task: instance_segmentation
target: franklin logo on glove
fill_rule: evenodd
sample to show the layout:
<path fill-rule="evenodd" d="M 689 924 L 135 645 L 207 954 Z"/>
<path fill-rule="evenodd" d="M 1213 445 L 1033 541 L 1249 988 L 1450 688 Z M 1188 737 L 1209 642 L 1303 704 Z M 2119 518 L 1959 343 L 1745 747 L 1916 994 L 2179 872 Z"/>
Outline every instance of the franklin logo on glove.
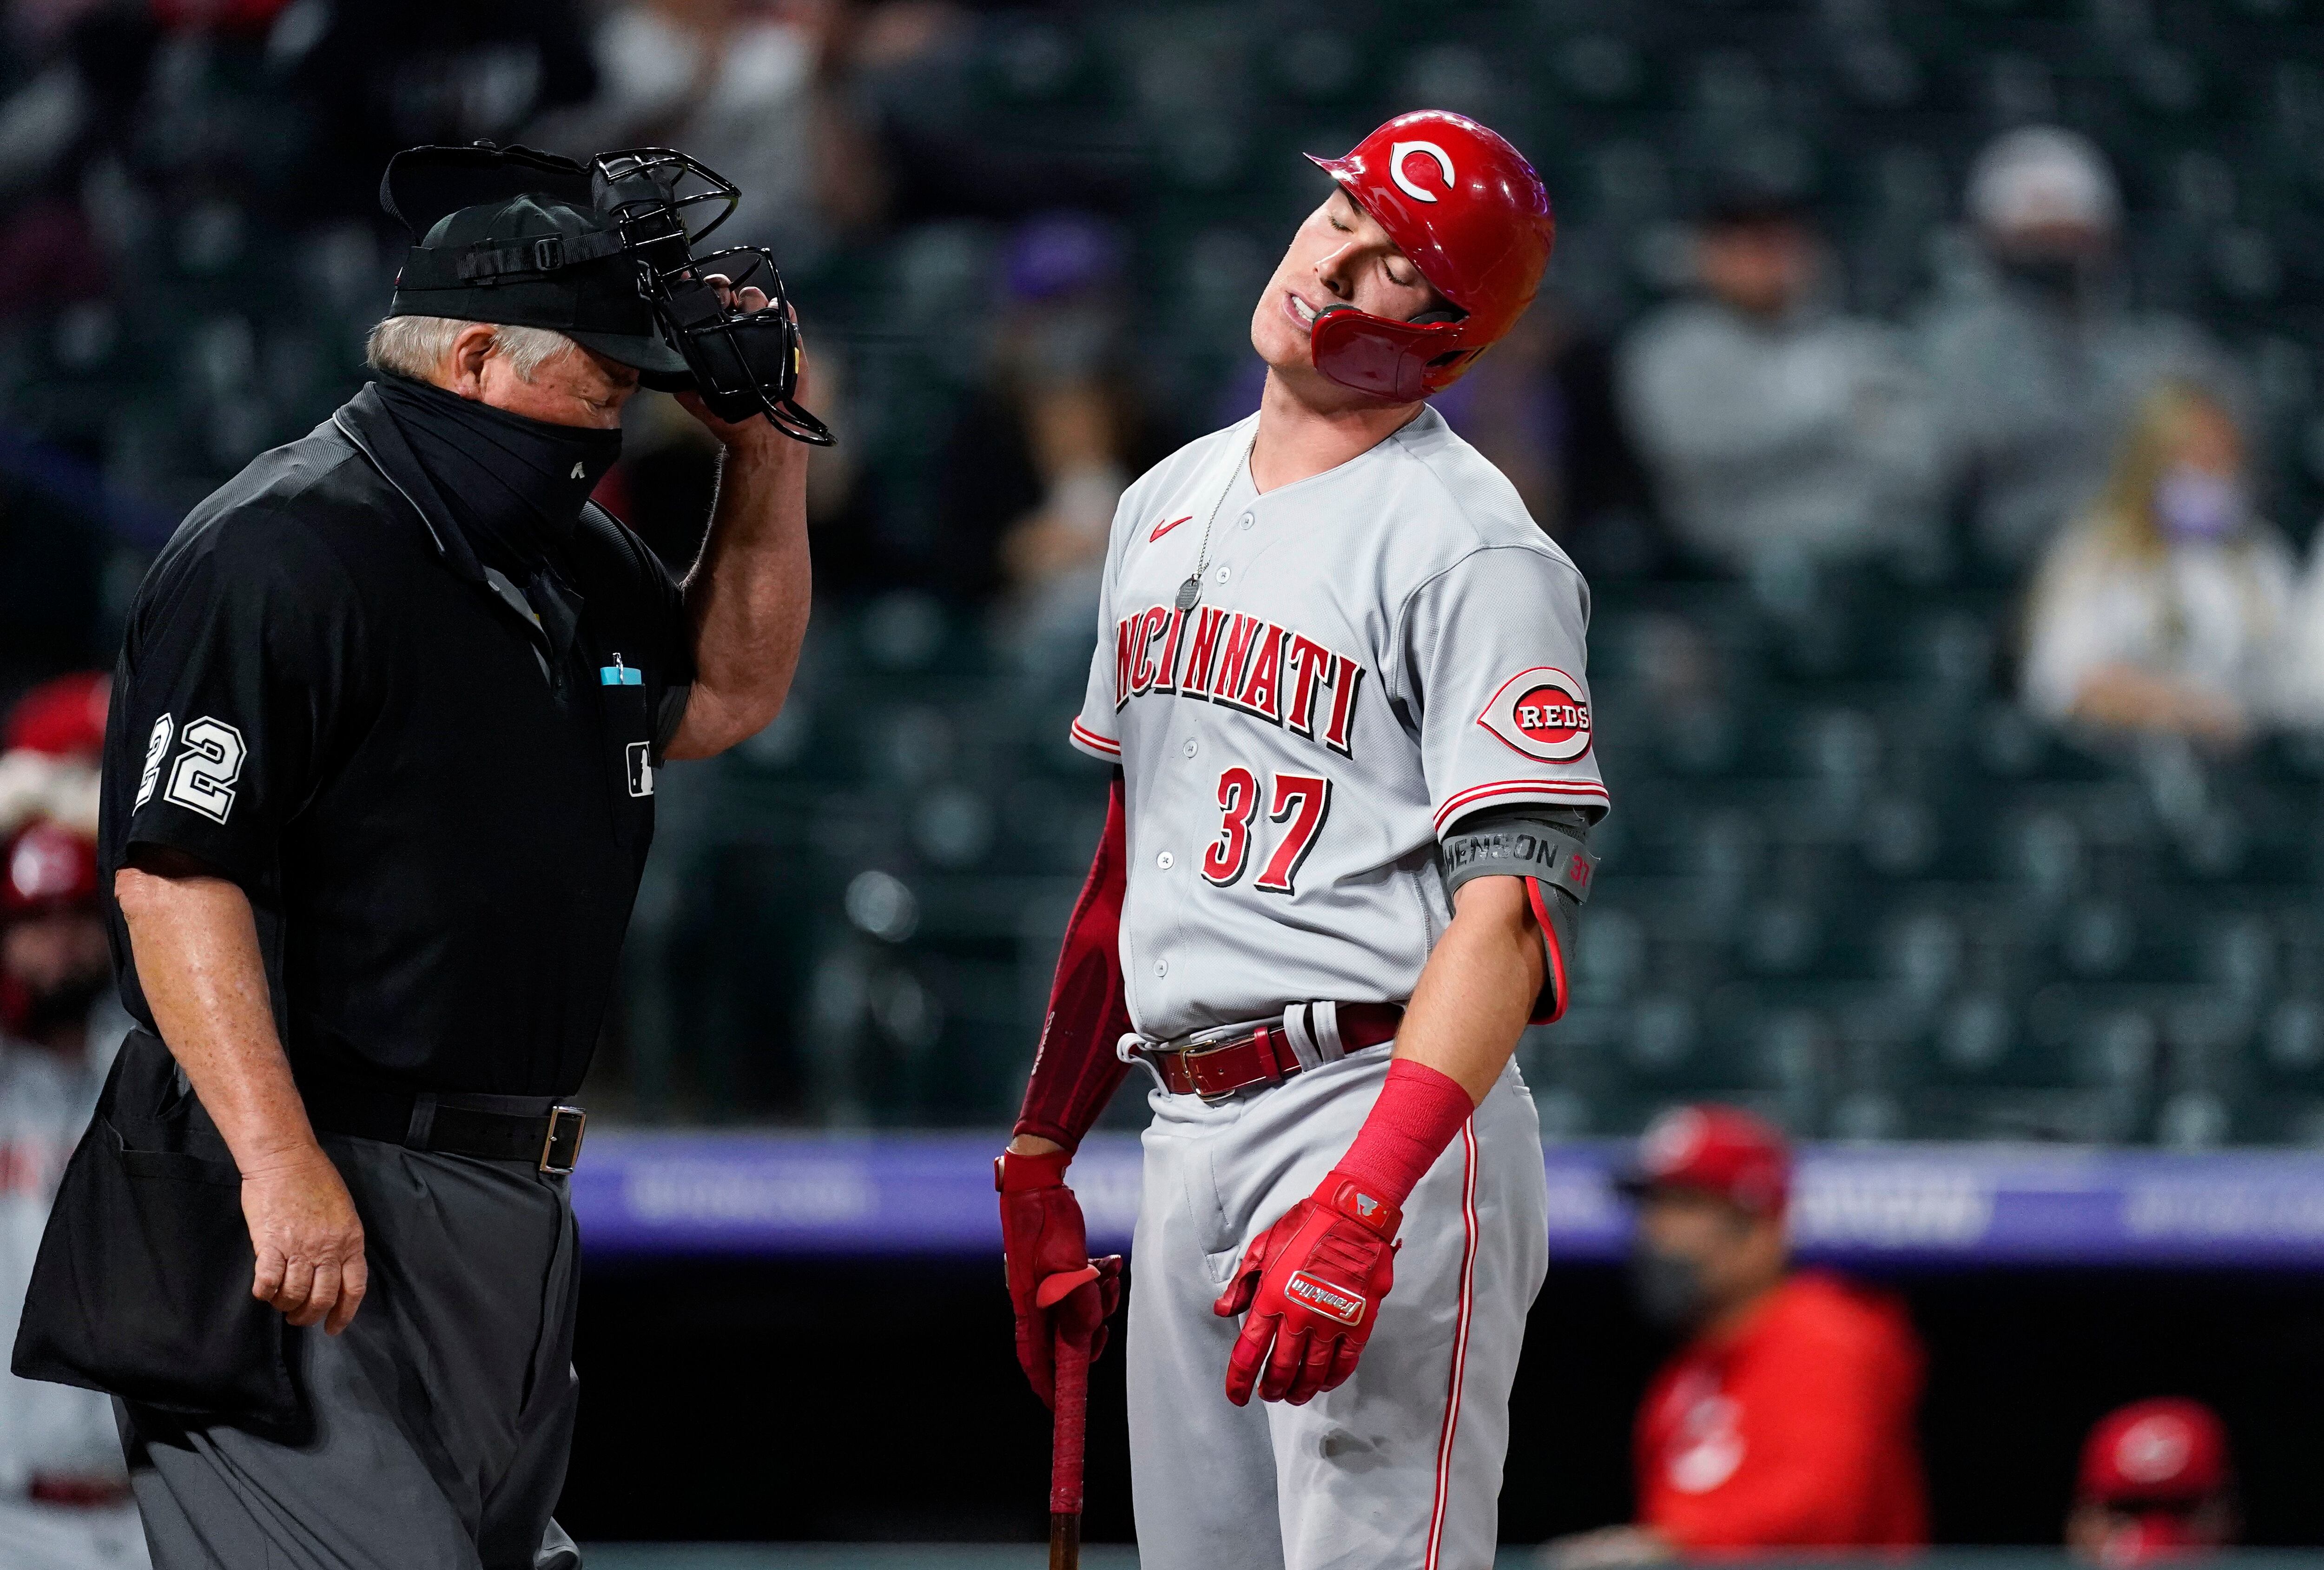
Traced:
<path fill-rule="evenodd" d="M 1360 1322 L 1368 1304 L 1363 1298 L 1333 1287 L 1303 1271 L 1297 1271 L 1290 1277 L 1286 1288 L 1286 1297 L 1296 1298 L 1345 1324 L 1352 1325 Z"/>

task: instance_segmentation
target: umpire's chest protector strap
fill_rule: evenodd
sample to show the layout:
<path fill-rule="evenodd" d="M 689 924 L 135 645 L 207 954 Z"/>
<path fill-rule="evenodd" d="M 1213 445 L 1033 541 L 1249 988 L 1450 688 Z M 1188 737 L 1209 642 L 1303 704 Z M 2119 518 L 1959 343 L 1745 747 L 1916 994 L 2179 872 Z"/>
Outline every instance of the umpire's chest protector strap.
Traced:
<path fill-rule="evenodd" d="M 1534 1009 L 1532 1023 L 1550 1023 L 1562 1015 L 1568 1002 L 1567 963 L 1580 907 L 1589 897 L 1596 863 L 1586 850 L 1587 819 L 1572 808 L 1518 808 L 1471 817 L 1444 836 L 1440 865 L 1449 900 L 1466 882 L 1479 876 L 1505 875 L 1525 879 L 1530 902 L 1544 936 L 1546 965 L 1544 990 Z"/>

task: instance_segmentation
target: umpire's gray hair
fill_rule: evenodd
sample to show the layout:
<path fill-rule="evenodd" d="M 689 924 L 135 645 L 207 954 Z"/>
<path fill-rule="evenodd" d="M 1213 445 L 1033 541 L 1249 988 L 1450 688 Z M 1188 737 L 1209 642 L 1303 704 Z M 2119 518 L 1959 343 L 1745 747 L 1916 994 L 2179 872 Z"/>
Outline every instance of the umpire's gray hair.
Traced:
<path fill-rule="evenodd" d="M 477 323 L 466 320 L 427 316 L 405 315 L 384 318 L 371 331 L 366 346 L 366 361 L 373 368 L 422 381 L 432 380 L 459 334 Z M 527 326 L 494 325 L 493 351 L 504 356 L 520 380 L 528 383 L 541 365 L 579 346 L 570 338 L 554 330 Z"/>

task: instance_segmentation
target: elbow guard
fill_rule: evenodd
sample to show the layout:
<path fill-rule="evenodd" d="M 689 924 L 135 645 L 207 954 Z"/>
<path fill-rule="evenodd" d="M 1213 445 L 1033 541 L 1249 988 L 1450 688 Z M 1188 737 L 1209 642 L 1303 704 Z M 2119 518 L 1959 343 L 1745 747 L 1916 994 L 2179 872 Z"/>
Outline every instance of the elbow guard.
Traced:
<path fill-rule="evenodd" d="M 1496 809 L 1465 817 L 1443 837 L 1440 866 L 1448 899 L 1465 882 L 1478 876 L 1509 875 L 1525 879 L 1529 900 L 1542 931 L 1545 952 L 1545 986 L 1533 1011 L 1532 1023 L 1550 1023 L 1562 1015 L 1568 1002 L 1567 965 L 1580 909 L 1588 897 L 1596 864 L 1585 848 L 1591 820 L 1581 809 L 1529 806 Z"/>

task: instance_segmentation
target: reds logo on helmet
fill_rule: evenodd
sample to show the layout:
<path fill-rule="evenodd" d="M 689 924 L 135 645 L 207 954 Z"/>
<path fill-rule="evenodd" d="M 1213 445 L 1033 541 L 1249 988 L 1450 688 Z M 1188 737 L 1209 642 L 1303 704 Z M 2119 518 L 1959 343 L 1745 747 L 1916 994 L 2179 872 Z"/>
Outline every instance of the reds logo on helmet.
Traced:
<path fill-rule="evenodd" d="M 1375 316 L 1345 303 L 1317 315 L 1310 334 L 1313 362 L 1321 374 L 1351 389 L 1392 401 L 1413 401 L 1443 390 L 1519 319 L 1536 292 L 1554 244 L 1555 226 L 1548 195 L 1532 165 L 1500 135 L 1465 116 L 1429 109 L 1400 115 L 1381 125 L 1342 159 L 1310 158 L 1384 229 L 1393 245 L 1453 309 L 1452 319 L 1413 322 Z"/>
<path fill-rule="evenodd" d="M 1406 160 L 1415 153 L 1424 153 L 1433 159 L 1441 171 L 1443 189 L 1449 191 L 1455 187 L 1458 177 L 1451 157 L 1437 143 L 1428 141 L 1396 142 L 1392 146 L 1388 165 L 1391 178 L 1397 186 L 1414 199 L 1433 204 L 1439 200 L 1439 194 L 1416 185 L 1405 168 Z"/>
<path fill-rule="evenodd" d="M 1589 753 L 1592 738 L 1591 709 L 1582 684 L 1555 668 L 1539 667 L 1520 672 L 1501 686 L 1476 721 L 1520 754 L 1544 762 L 1570 763 Z"/>

